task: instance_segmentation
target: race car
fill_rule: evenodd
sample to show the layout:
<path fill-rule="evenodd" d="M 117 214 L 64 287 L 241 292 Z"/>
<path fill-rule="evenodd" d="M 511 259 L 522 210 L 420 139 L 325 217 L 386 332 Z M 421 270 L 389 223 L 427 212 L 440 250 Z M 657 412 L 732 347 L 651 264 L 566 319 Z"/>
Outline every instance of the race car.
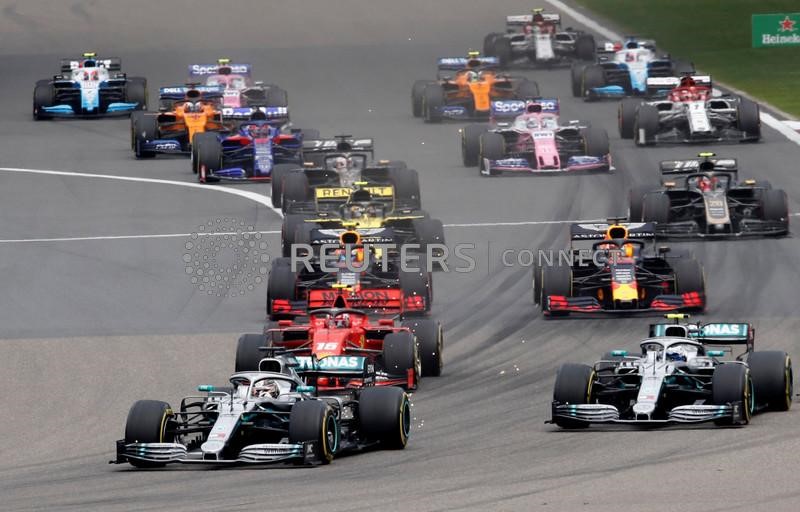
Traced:
<path fill-rule="evenodd" d="M 627 99 L 620 103 L 618 111 L 618 121 L 620 136 L 625 139 L 634 139 L 637 145 L 644 146 L 665 143 L 754 142 L 761 139 L 760 110 L 758 104 L 746 98 L 718 93 L 713 90 L 710 76 L 699 76 L 685 75 L 681 77 L 647 78 L 647 88 L 655 91 L 649 101 Z M 666 93 L 660 99 L 658 92 Z"/>
<path fill-rule="evenodd" d="M 502 111 L 523 112 L 515 117 L 512 122 L 492 125 L 468 125 L 461 132 L 462 160 L 465 166 L 478 165 L 482 176 L 498 175 L 505 172 L 548 173 L 598 170 L 607 171 L 611 169 L 611 159 L 608 136 L 605 130 L 572 121 L 567 125 L 559 124 L 559 99 L 551 98 L 525 102 L 517 100 L 500 100 L 492 102 L 492 119 L 496 118 Z"/>
<path fill-rule="evenodd" d="M 441 324 L 425 317 L 400 321 L 388 317 L 372 318 L 361 310 L 342 308 L 323 308 L 309 311 L 303 320 L 283 320 L 267 325 L 263 335 L 251 334 L 240 337 L 237 350 L 236 372 L 256 370 L 263 355 L 262 346 L 281 348 L 297 357 L 305 357 L 320 360 L 330 357 L 366 357 L 376 368 L 374 386 L 397 386 L 412 390 L 417 388 L 420 378 L 441 375 L 443 338 Z M 317 389 L 327 391 L 364 386 L 363 375 L 317 379 Z"/>
<path fill-rule="evenodd" d="M 400 450 L 406 446 L 411 426 L 410 402 L 406 393 L 399 387 L 374 387 L 375 366 L 363 356 L 317 358 L 282 355 L 266 349 L 256 371 L 238 372 L 230 376 L 230 386 L 199 385 L 197 389 L 202 394 L 183 398 L 178 409 L 165 402 L 153 400 L 138 400 L 129 410 L 123 439 L 116 442 L 116 464 L 128 463 L 137 468 L 157 468 L 173 463 L 190 463 L 222 466 L 283 463 L 306 464 L 329 464 L 338 455 L 371 447 Z M 320 379 L 359 377 L 363 383 L 362 387 L 327 393 L 318 389 L 316 384 Z"/>
<path fill-rule="evenodd" d="M 279 204 L 284 213 L 309 213 L 334 210 L 347 201 L 355 189 L 366 189 L 373 199 L 385 203 L 387 211 L 405 208 L 421 209 L 421 197 L 418 174 L 416 170 L 406 168 L 404 164 L 397 166 L 395 162 L 384 160 L 370 163 L 369 159 L 362 154 L 356 153 L 328 154 L 322 167 L 317 167 L 312 163 L 308 163 L 305 168 L 285 170 L 286 166 L 277 169 L 273 183 L 272 205 Z"/>
<path fill-rule="evenodd" d="M 154 158 L 158 153 L 190 155 L 192 141 L 195 135 L 206 132 L 221 131 L 227 129 L 223 122 L 223 115 L 220 103 L 222 89 L 218 87 L 202 86 L 191 84 L 185 86 L 160 88 L 159 99 L 168 99 L 173 102 L 173 110 L 156 113 L 138 112 L 131 115 L 131 146 L 137 159 Z"/>
<path fill-rule="evenodd" d="M 302 165 L 303 130 L 291 128 L 288 124 L 288 110 L 284 107 L 239 107 L 237 111 L 250 110 L 250 119 L 239 123 L 234 132 L 204 132 L 195 135 L 191 149 L 192 169 L 201 183 L 212 182 L 223 180 L 245 181 L 272 180 L 272 170 L 279 164 L 292 164 L 293 168 Z"/>
<path fill-rule="evenodd" d="M 746 425 L 757 411 L 787 411 L 792 403 L 793 378 L 791 360 L 784 351 L 754 351 L 754 328 L 746 323 L 678 323 L 685 315 L 667 315 L 677 322 L 651 325 L 649 337 L 640 342 L 641 354 L 629 355 L 628 350 L 613 350 L 592 365 L 563 363 L 558 370 L 554 388 L 551 422 L 565 429 L 583 428 L 593 423 L 612 423 L 658 425 L 713 422 L 719 425 Z M 722 360 L 734 345 L 746 345 L 745 352 L 732 360 Z"/>
<path fill-rule="evenodd" d="M 292 245 L 297 244 L 325 243 L 319 240 L 338 239 L 340 235 L 349 230 L 355 230 L 360 233 L 367 233 L 373 236 L 379 235 L 382 239 L 391 240 L 396 244 L 409 247 L 417 243 L 419 251 L 431 257 L 443 255 L 445 242 L 443 225 L 440 220 L 430 218 L 426 212 L 409 208 L 392 210 L 386 201 L 374 200 L 368 189 L 357 186 L 346 201 L 338 207 L 309 213 L 289 213 L 284 216 L 281 233 L 282 239 L 283 257 L 290 257 Z"/>
<path fill-rule="evenodd" d="M 223 88 L 223 106 L 231 108 L 256 107 L 288 107 L 288 95 L 285 90 L 273 84 L 268 84 L 252 79 L 252 64 L 234 63 L 228 58 L 219 58 L 216 64 L 192 64 L 188 66 L 189 82 L 200 82 L 208 86 L 218 86 Z"/>
<path fill-rule="evenodd" d="M 121 60 L 117 58 L 98 58 L 94 52 L 87 52 L 77 59 L 61 59 L 60 73 L 52 78 L 37 81 L 33 95 L 33 116 L 35 120 L 46 120 L 55 117 L 97 117 L 130 115 L 130 112 L 147 109 L 147 80 L 142 77 L 129 77 L 121 71 Z"/>
<path fill-rule="evenodd" d="M 671 59 L 668 55 L 659 56 L 656 52 L 655 41 L 630 37 L 622 43 L 607 43 L 597 51 L 597 61 L 593 64 L 574 63 L 571 69 L 571 84 L 573 96 L 593 100 L 605 98 L 615 99 L 630 96 L 641 96 L 647 93 L 647 79 L 657 77 L 670 77 L 688 73 L 694 73 L 694 66 L 690 63 Z"/>
<path fill-rule="evenodd" d="M 687 252 L 671 251 L 669 247 L 655 247 L 655 226 L 650 223 L 624 223 L 619 219 L 613 219 L 608 223 L 580 223 L 570 225 L 570 249 L 554 258 L 553 254 L 534 263 L 533 292 L 534 303 L 538 304 L 546 317 L 563 316 L 571 313 L 594 314 L 626 314 L 677 311 L 703 311 L 705 307 L 705 280 L 702 265 Z"/>
<path fill-rule="evenodd" d="M 662 176 L 661 188 L 643 186 L 632 189 L 629 196 L 629 220 L 655 223 L 656 234 L 663 237 L 736 237 L 749 235 L 778 236 L 789 234 L 788 198 L 785 191 L 772 188 L 769 182 L 750 179 L 737 180 L 738 160 L 731 158 L 718 158 L 712 152 L 701 152 L 697 159 L 664 161 L 659 164 Z"/>
<path fill-rule="evenodd" d="M 319 229 L 310 244 L 312 251 L 289 258 L 285 257 L 272 260 L 268 283 L 266 309 L 271 321 L 304 314 L 308 310 L 330 307 L 354 308 L 377 314 L 402 314 L 408 316 L 424 315 L 430 311 L 433 299 L 432 278 L 432 265 L 423 254 L 403 250 L 381 232 L 368 232 L 347 231 L 339 234 L 338 237 Z"/>
<path fill-rule="evenodd" d="M 496 57 L 500 66 L 523 66 L 550 67 L 568 64 L 575 60 L 590 61 L 595 59 L 596 44 L 593 35 L 569 27 L 564 30 L 561 29 L 561 16 L 556 13 L 544 13 L 542 9 L 534 9 L 531 14 L 506 16 L 506 33 L 490 33 L 484 38 L 483 53 L 487 56 Z"/>
<path fill-rule="evenodd" d="M 437 81 L 419 80 L 414 83 L 412 89 L 412 112 L 415 117 L 422 117 L 427 123 L 437 123 L 444 120 L 489 119 L 491 101 L 499 99 L 531 99 L 539 97 L 539 89 L 537 83 L 522 77 L 515 77 L 501 73 L 496 68 L 499 62 L 496 57 L 481 57 L 479 52 L 470 52 L 467 57 L 444 58 L 438 59 L 438 77 Z"/>

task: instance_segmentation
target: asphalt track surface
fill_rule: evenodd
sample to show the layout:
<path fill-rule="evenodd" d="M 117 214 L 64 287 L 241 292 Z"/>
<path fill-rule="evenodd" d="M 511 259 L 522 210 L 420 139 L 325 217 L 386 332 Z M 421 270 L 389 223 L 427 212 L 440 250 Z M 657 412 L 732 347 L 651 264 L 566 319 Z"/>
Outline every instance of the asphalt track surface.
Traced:
<path fill-rule="evenodd" d="M 144 397 L 176 402 L 200 383 L 222 383 L 232 369 L 237 334 L 261 329 L 266 284 L 233 299 L 206 295 L 190 284 L 182 257 L 187 236 L 0 244 L 0 375 L 2 423 L 0 430 L 0 510 L 236 510 L 261 508 L 303 510 L 673 510 L 678 502 L 686 510 L 797 510 L 797 411 L 759 416 L 743 429 L 684 428 L 647 431 L 609 427 L 569 433 L 545 424 L 556 368 L 562 362 L 591 362 L 610 348 L 630 348 L 645 333 L 649 319 L 544 320 L 531 304 L 530 268 L 504 266 L 499 256 L 504 249 L 562 248 L 567 230 L 564 224 L 448 228 L 448 244 L 475 243 L 476 269 L 470 273 L 437 273 L 435 315 L 447 328 L 444 376 L 424 382 L 414 397 L 414 431 L 406 451 L 374 452 L 337 460 L 332 466 L 306 469 L 207 470 L 177 466 L 153 472 L 108 465 L 131 402 Z M 448 224 L 594 219 L 625 212 L 624 192 L 633 184 L 656 183 L 658 160 L 690 156 L 702 147 L 640 149 L 616 136 L 615 103 L 581 104 L 570 99 L 567 70 L 532 72 L 545 95 L 561 95 L 564 117 L 584 119 L 609 130 L 617 170 L 613 175 L 484 178 L 460 165 L 457 125 L 428 126 L 410 116 L 409 91 L 413 79 L 433 77 L 436 56 L 460 55 L 481 43 L 484 33 L 502 27 L 502 15 L 528 10 L 528 2 L 505 1 L 479 6 L 451 0 L 394 2 L 314 1 L 290 3 L 165 1 L 121 2 L 0 2 L 0 28 L 4 34 L 0 91 L 0 166 L 192 181 L 187 160 L 134 161 L 128 146 L 128 120 L 32 122 L 29 101 L 34 81 L 52 74 L 58 58 L 90 48 L 122 56 L 128 73 L 148 76 L 152 95 L 158 85 L 181 81 L 186 64 L 226 56 L 253 63 L 257 72 L 288 89 L 295 125 L 376 137 L 380 156 L 406 160 L 421 173 L 425 208 Z M 279 230 L 279 218 L 267 208 L 242 197 L 174 185 L 0 171 L 0 240 L 192 233 L 209 220 L 230 218 L 263 231 Z M 798 241 L 792 238 L 690 244 L 707 268 L 709 300 L 708 318 L 748 320 L 756 325 L 758 346 L 798 353 Z M 713 148 L 718 154 L 739 157 L 744 174 L 767 180 L 789 192 L 792 212 L 800 211 L 799 147 L 766 128 L 762 144 Z M 272 256 L 277 255 L 278 236 L 265 234 Z M 241 185 L 234 188 L 267 193 L 264 185 Z"/>

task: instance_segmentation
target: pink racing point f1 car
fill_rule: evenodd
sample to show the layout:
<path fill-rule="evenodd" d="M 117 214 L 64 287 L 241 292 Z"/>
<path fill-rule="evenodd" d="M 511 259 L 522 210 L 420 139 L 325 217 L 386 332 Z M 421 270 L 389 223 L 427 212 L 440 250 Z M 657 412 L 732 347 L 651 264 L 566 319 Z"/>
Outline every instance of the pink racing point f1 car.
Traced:
<path fill-rule="evenodd" d="M 499 100 L 492 102 L 492 121 L 491 125 L 479 124 L 469 125 L 462 130 L 462 159 L 465 166 L 478 166 L 482 175 L 489 176 L 509 172 L 546 173 L 584 171 L 608 171 L 612 168 L 608 136 L 605 130 L 584 125 L 577 121 L 570 121 L 566 126 L 559 123 L 559 105 L 557 99 L 540 99 L 535 101 Z"/>

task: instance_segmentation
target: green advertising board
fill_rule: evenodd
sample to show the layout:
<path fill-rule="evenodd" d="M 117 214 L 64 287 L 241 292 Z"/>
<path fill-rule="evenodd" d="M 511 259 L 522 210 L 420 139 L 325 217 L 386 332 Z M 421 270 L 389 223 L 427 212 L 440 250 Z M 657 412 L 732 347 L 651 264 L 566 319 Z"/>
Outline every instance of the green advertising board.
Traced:
<path fill-rule="evenodd" d="M 756 14 L 752 15 L 752 47 L 757 48 L 790 46 L 795 45 L 800 46 L 800 13 L 780 13 L 778 14 Z"/>

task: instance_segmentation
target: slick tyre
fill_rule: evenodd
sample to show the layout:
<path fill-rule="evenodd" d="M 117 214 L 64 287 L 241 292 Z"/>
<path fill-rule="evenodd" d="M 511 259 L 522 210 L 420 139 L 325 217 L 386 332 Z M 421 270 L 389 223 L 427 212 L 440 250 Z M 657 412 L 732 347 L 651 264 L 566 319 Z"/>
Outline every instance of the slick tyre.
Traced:
<path fill-rule="evenodd" d="M 639 146 L 655 145 L 660 122 L 658 111 L 654 105 L 643 104 L 638 107 L 635 115 L 634 126 L 634 137 L 635 143 Z"/>
<path fill-rule="evenodd" d="M 793 371 L 790 357 L 784 351 L 754 351 L 748 357 L 747 362 L 750 369 L 756 403 L 757 408 L 772 411 L 785 411 L 790 409 L 793 395 Z"/>
<path fill-rule="evenodd" d="M 557 372 L 553 395 L 553 401 L 562 405 L 573 404 L 577 405 L 590 403 L 592 395 L 592 389 L 595 377 L 595 372 L 591 366 L 580 364 L 565 363 L 561 365 Z M 565 429 L 573 429 L 586 428 L 588 424 L 567 418 L 557 417 L 553 419 L 556 425 Z"/>
<path fill-rule="evenodd" d="M 303 171 L 295 164 L 281 163 L 273 166 L 271 173 L 271 203 L 274 208 L 281 208 L 282 204 L 283 190 L 284 180 L 289 173 L 294 170 Z"/>
<path fill-rule="evenodd" d="M 409 400 L 407 395 L 402 389 L 395 387 L 372 387 L 362 390 L 359 399 L 359 420 L 361 429 L 367 439 L 379 442 L 381 446 L 387 449 L 404 449 L 409 438 L 411 423 L 411 413 Z"/>
<path fill-rule="evenodd" d="M 572 271 L 570 267 L 563 265 L 548 265 L 542 267 L 542 276 L 540 306 L 543 312 L 549 313 L 552 316 L 564 315 L 566 313 L 550 311 L 547 297 L 555 296 L 568 297 L 572 297 Z"/>
<path fill-rule="evenodd" d="M 139 111 L 147 110 L 148 102 L 147 83 L 146 78 L 140 77 L 129 77 L 125 87 L 125 101 L 131 103 L 137 103 L 135 110 Z"/>
<path fill-rule="evenodd" d="M 135 129 L 134 138 L 134 152 L 137 159 L 145 159 L 155 157 L 155 152 L 143 150 L 143 144 L 148 141 L 159 138 L 159 133 L 157 116 L 153 115 L 147 115 L 143 113 L 137 117 L 133 128 Z"/>
<path fill-rule="evenodd" d="M 419 118 L 423 116 L 424 92 L 426 87 L 430 85 L 434 85 L 437 83 L 427 80 L 416 80 L 412 86 L 411 98 L 412 108 L 412 113 L 415 118 Z"/>
<path fill-rule="evenodd" d="M 332 409 L 323 400 L 303 400 L 295 403 L 292 407 L 289 420 L 289 443 L 297 443 L 312 442 L 314 447 L 313 454 L 315 459 L 322 464 L 327 464 L 331 463 L 339 446 L 340 436 L 340 429 Z"/>
<path fill-rule="evenodd" d="M 382 358 L 384 370 L 389 374 L 395 376 L 406 376 L 409 370 L 414 371 L 417 376 L 420 374 L 419 361 L 417 349 L 415 345 L 413 333 L 402 331 L 388 334 L 384 337 L 382 352 Z"/>
<path fill-rule="evenodd" d="M 757 141 L 761 139 L 761 131 L 760 110 L 758 104 L 746 98 L 741 97 L 737 109 L 737 124 L 739 129 L 743 132 L 748 141 Z"/>
<path fill-rule="evenodd" d="M 400 286 L 402 290 L 404 301 L 412 297 L 422 297 L 424 304 L 423 310 L 406 311 L 405 316 L 419 315 L 430 311 L 431 308 L 432 296 L 431 288 L 428 276 L 427 269 L 423 268 L 426 263 L 424 258 L 420 258 L 419 265 L 420 268 L 416 271 L 401 271 L 399 276 Z M 409 264 L 416 267 L 416 262 Z"/>
<path fill-rule="evenodd" d="M 395 200 L 403 206 L 407 208 L 417 209 L 421 208 L 421 193 L 418 174 L 416 170 L 398 167 L 390 167 L 388 171 L 388 176 L 390 181 L 394 187 L 395 195 Z"/>
<path fill-rule="evenodd" d="M 641 105 L 641 101 L 634 98 L 625 98 L 620 102 L 618 109 L 618 124 L 619 134 L 622 139 L 633 139 L 635 134 L 635 121 L 637 108 Z"/>
<path fill-rule="evenodd" d="M 748 424 L 755 409 L 753 384 L 749 368 L 745 365 L 736 363 L 727 363 L 715 367 L 712 379 L 712 402 L 716 405 L 725 405 L 740 402 L 742 410 L 741 417 L 736 421 L 731 418 L 715 420 L 717 425 Z"/>
<path fill-rule="evenodd" d="M 427 85 L 423 91 L 423 103 L 422 112 L 425 122 L 430 123 L 439 123 L 442 119 L 439 108 L 445 106 L 445 95 L 443 87 L 437 83 Z"/>
<path fill-rule="evenodd" d="M 282 224 L 281 234 L 282 252 L 282 256 L 289 259 L 292 255 L 292 245 L 296 243 L 296 235 L 299 228 L 307 223 L 305 221 L 310 218 L 308 214 L 290 214 L 285 214 Z"/>
<path fill-rule="evenodd" d="M 284 213 L 290 212 L 293 207 L 307 202 L 310 198 L 311 190 L 308 178 L 304 172 L 291 172 L 283 179 L 283 190 L 281 204 L 282 209 Z"/>
<path fill-rule="evenodd" d="M 54 100 L 54 87 L 48 81 L 45 83 L 37 83 L 34 90 L 33 97 L 33 117 L 36 121 L 52 119 L 52 116 L 46 113 L 43 108 L 51 106 Z"/>
<path fill-rule="evenodd" d="M 285 300 L 292 301 L 296 300 L 297 273 L 292 270 L 291 261 L 289 258 L 278 258 L 272 261 L 270 273 L 268 279 L 267 303 L 266 305 L 267 313 L 272 320 L 278 320 L 282 315 L 273 311 L 273 300 Z"/>
<path fill-rule="evenodd" d="M 591 91 L 596 88 L 603 87 L 606 85 L 606 80 L 604 71 L 602 67 L 598 65 L 589 65 L 584 70 L 582 78 L 581 96 L 587 98 L 591 97 Z"/>
<path fill-rule="evenodd" d="M 696 294 L 703 302 L 705 295 L 705 279 L 702 265 L 696 259 L 690 258 L 675 258 L 671 263 L 675 278 L 675 290 L 676 294 Z M 702 311 L 704 308 L 700 306 L 694 309 Z"/>
<path fill-rule="evenodd" d="M 575 43 L 575 54 L 578 59 L 584 61 L 591 61 L 595 60 L 596 50 L 596 43 L 594 37 L 588 34 L 579 35 Z"/>
<path fill-rule="evenodd" d="M 196 133 L 192 141 L 192 151 L 193 161 L 199 182 L 204 183 L 213 182 L 219 179 L 212 175 L 217 172 L 222 166 L 222 146 L 215 133 L 211 132 Z"/>
<path fill-rule="evenodd" d="M 645 197 L 649 197 L 650 187 L 644 186 L 635 186 L 629 191 L 628 198 L 628 220 L 631 222 L 639 222 L 643 221 L 643 214 Z M 663 205 L 653 205 L 652 208 L 656 208 L 656 212 L 663 210 Z"/>
<path fill-rule="evenodd" d="M 169 431 L 170 419 L 174 416 L 169 404 L 165 402 L 152 400 L 140 400 L 135 402 L 129 411 L 126 422 L 125 433 L 125 444 L 136 443 L 161 443 L 174 441 L 174 436 Z M 128 459 L 130 464 L 138 468 L 151 468 L 164 467 L 164 463 Z"/>
<path fill-rule="evenodd" d="M 238 338 L 235 360 L 235 372 L 252 372 L 259 371 L 259 363 L 266 356 L 266 352 L 260 349 L 263 347 L 271 347 L 271 340 L 268 336 L 261 334 L 243 334 Z"/>
<path fill-rule="evenodd" d="M 461 131 L 461 144 L 462 162 L 465 167 L 473 167 L 478 166 L 480 154 L 480 136 L 488 131 L 490 125 L 484 124 L 469 124 Z"/>
<path fill-rule="evenodd" d="M 506 149 L 505 140 L 501 134 L 493 132 L 486 132 L 480 136 L 479 166 L 482 175 L 497 175 L 497 172 L 486 168 L 486 161 L 500 160 L 506 157 Z"/>
<path fill-rule="evenodd" d="M 763 191 L 762 198 L 762 202 L 763 216 L 764 220 L 769 221 L 784 222 L 786 225 L 786 232 L 788 232 L 789 216 L 787 195 L 784 190 L 776 189 L 769 189 Z"/>
<path fill-rule="evenodd" d="M 583 97 L 583 92 L 582 88 L 583 86 L 583 75 L 587 64 L 575 63 L 571 64 L 571 88 L 573 97 Z"/>
<path fill-rule="evenodd" d="M 517 88 L 516 93 L 517 99 L 522 100 L 530 100 L 535 99 L 540 97 L 540 92 L 539 87 L 537 83 L 526 79 L 520 82 Z"/>
<path fill-rule="evenodd" d="M 646 222 L 653 222 L 659 224 L 667 224 L 670 220 L 670 200 L 668 195 L 663 193 L 652 193 L 641 198 L 641 219 Z"/>
<path fill-rule="evenodd" d="M 437 377 L 441 375 L 443 364 L 442 356 L 443 346 L 443 331 L 440 323 L 430 319 L 415 319 L 405 320 L 401 325 L 410 329 L 416 337 L 418 352 L 421 364 L 423 377 Z"/>
<path fill-rule="evenodd" d="M 604 129 L 596 127 L 588 127 L 582 131 L 584 142 L 585 155 L 596 157 L 604 157 L 610 154 L 610 147 L 608 135 Z"/>

